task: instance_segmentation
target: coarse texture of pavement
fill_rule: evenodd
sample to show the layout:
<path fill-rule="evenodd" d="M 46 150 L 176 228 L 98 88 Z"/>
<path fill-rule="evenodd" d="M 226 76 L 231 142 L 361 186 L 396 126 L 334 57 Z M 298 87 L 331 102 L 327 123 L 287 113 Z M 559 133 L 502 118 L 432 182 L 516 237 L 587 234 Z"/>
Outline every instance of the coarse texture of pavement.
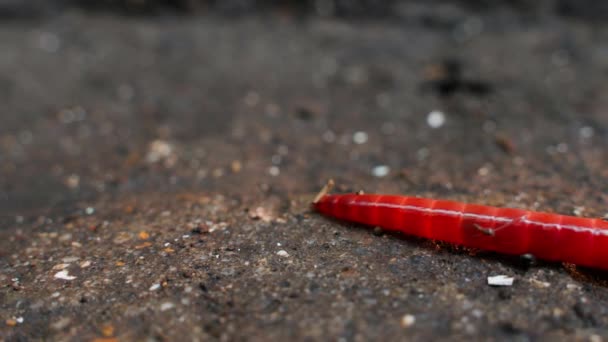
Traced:
<path fill-rule="evenodd" d="M 336 179 L 339 191 L 398 193 L 593 217 L 608 214 L 608 26 L 586 15 L 571 16 L 542 7 L 533 13 L 504 5 L 478 8 L 466 2 L 398 2 L 393 15 L 315 16 L 287 7 L 234 15 L 205 11 L 135 15 L 78 7 L 26 16 L 28 10 L 5 5 L 0 35 L 0 341 L 45 340 L 317 340 L 548 340 L 561 338 L 597 341 L 608 338 L 608 274 L 564 264 L 526 261 L 373 230 L 324 218 L 310 211 L 309 202 L 328 178 Z M 502 274 L 515 277 L 513 287 L 488 287 L 487 277 Z"/>

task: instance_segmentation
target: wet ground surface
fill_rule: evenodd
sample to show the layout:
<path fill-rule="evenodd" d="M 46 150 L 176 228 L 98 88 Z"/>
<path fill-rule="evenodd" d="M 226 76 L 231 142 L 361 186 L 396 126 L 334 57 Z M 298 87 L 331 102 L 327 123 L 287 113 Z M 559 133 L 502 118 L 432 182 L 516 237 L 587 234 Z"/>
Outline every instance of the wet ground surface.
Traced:
<path fill-rule="evenodd" d="M 192 15 L 128 16 L 77 9 L 35 18 L 19 18 L 0 23 L 0 330 L 0 340 L 178 340 L 182 338 L 234 340 L 294 339 L 298 340 L 447 339 L 528 340 L 562 338 L 598 341 L 608 337 L 607 274 L 560 264 L 525 261 L 397 235 L 374 234 L 372 230 L 323 218 L 309 210 L 309 201 L 328 178 L 336 179 L 339 191 L 399 193 L 594 217 L 608 214 L 608 30 L 603 24 L 550 13 L 532 16 L 502 6 L 481 11 L 467 6 L 401 4 L 398 18 L 358 18 L 304 17 L 282 10 L 230 17 L 204 12 Z M 512 287 L 489 287 L 486 277 L 503 274 L 516 278 Z"/>

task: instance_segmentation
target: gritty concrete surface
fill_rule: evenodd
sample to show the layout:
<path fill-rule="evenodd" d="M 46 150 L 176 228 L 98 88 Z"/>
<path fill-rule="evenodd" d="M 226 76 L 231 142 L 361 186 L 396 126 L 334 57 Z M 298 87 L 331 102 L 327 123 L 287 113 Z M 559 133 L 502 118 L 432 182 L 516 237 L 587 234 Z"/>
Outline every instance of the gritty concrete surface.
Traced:
<path fill-rule="evenodd" d="M 608 338 L 607 274 L 563 264 L 526 261 L 372 230 L 327 219 L 311 212 L 308 203 L 327 178 L 335 178 L 341 191 L 399 193 L 588 216 L 602 216 L 608 212 L 608 30 L 603 23 L 549 12 L 533 15 L 502 6 L 479 9 L 453 2 L 426 5 L 406 2 L 392 18 L 339 18 L 296 15 L 284 10 L 229 17 L 208 13 L 137 16 L 73 9 L 38 17 L 20 17 L 0 24 L 0 341 L 54 340 L 75 341 L 280 340 L 553 340 L 599 341 Z M 514 276 L 513 287 L 488 287 L 487 276 Z"/>

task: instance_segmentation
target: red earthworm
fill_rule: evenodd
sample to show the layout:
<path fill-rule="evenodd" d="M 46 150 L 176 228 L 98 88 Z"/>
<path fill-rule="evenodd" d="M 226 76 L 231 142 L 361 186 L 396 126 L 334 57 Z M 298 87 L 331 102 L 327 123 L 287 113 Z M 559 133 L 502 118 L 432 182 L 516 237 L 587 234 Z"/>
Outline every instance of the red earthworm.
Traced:
<path fill-rule="evenodd" d="M 508 254 L 521 255 L 530 254 L 540 259 L 565 262 L 608 270 L 608 222 L 599 218 L 586 218 L 508 208 L 502 208 L 451 201 L 393 195 L 357 194 L 327 195 L 329 183 L 313 202 L 314 208 L 322 214 L 339 219 L 371 226 L 377 226 L 389 231 L 396 231 L 420 237 L 442 241 L 468 247 Z"/>

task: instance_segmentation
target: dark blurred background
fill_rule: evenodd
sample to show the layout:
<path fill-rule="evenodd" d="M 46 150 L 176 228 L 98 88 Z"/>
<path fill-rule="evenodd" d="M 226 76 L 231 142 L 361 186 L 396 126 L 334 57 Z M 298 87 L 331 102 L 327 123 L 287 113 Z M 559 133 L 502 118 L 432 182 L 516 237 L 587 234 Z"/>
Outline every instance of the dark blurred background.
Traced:
<path fill-rule="evenodd" d="M 189 13 L 211 11 L 228 15 L 240 15 L 257 11 L 281 10 L 300 15 L 311 15 L 353 17 L 389 17 L 398 18 L 404 15 L 402 6 L 406 4 L 419 3 L 429 6 L 441 4 L 465 6 L 469 8 L 481 10 L 495 8 L 508 8 L 520 11 L 529 16 L 554 14 L 582 18 L 588 20 L 605 20 L 608 14 L 608 4 L 602 1 L 584 0 L 477 0 L 432 0 L 423 2 L 410 0 L 226 0 L 31 0 L 27 1 L 13 0 L 1 0 L 0 5 L 0 17 L 7 19 L 9 18 L 35 16 L 52 13 L 75 7 L 96 10 L 116 11 L 133 15 L 166 13 L 168 11 L 184 14 Z"/>

